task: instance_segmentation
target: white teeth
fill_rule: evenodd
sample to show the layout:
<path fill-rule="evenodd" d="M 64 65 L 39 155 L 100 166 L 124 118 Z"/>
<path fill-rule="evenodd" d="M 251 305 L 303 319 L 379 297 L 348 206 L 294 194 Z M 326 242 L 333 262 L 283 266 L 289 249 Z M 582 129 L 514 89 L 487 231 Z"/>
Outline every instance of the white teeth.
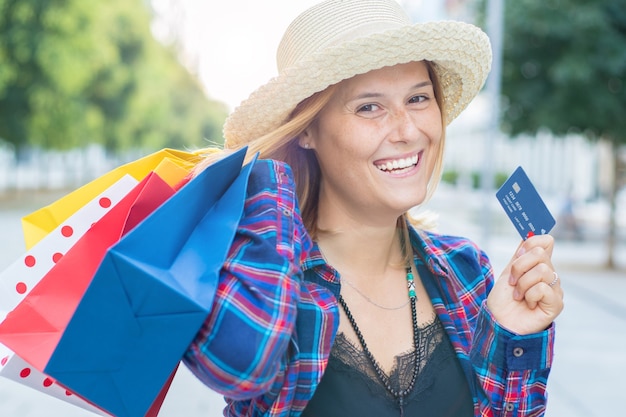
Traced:
<path fill-rule="evenodd" d="M 414 156 L 406 158 L 390 161 L 384 164 L 376 165 L 380 170 L 387 171 L 391 171 L 397 169 L 402 169 L 416 165 L 418 161 L 418 156 L 414 154 Z"/>

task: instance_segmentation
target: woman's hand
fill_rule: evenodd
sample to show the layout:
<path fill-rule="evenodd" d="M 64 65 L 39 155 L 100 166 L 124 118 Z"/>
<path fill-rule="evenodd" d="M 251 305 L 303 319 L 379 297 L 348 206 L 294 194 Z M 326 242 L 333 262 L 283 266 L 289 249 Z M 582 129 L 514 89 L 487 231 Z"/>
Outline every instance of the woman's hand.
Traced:
<path fill-rule="evenodd" d="M 487 306 L 499 324 L 510 331 L 521 335 L 539 332 L 547 329 L 563 309 L 563 293 L 558 276 L 555 271 L 551 259 L 555 240 L 549 235 L 538 235 L 529 238 L 521 243 L 513 257 L 495 284 L 487 300 Z"/>

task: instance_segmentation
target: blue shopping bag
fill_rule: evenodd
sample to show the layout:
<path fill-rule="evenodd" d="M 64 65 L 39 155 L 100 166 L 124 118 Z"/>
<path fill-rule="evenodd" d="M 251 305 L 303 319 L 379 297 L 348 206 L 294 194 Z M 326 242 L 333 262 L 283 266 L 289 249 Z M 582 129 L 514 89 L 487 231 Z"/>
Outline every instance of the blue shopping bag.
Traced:
<path fill-rule="evenodd" d="M 46 367 L 45 372 L 76 393 L 115 416 L 143 417 L 149 409 L 211 310 L 219 274 L 242 214 L 248 179 L 254 161 L 242 168 L 246 148 L 211 165 L 193 179 L 113 246 L 109 248 Z"/>

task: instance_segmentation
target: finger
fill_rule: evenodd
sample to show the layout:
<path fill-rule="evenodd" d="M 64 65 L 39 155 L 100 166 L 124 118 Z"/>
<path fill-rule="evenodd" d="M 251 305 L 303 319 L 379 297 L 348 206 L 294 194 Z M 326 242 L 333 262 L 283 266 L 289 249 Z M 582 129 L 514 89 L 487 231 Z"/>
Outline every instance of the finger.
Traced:
<path fill-rule="evenodd" d="M 520 247 L 517 252 L 518 255 L 521 255 L 531 250 L 536 247 L 540 247 L 544 249 L 552 256 L 552 252 L 554 247 L 554 238 L 550 235 L 546 234 L 544 235 L 535 235 L 530 237 L 521 243 Z"/>
<path fill-rule="evenodd" d="M 538 235 L 530 237 L 519 244 L 510 262 L 511 270 L 510 269 L 509 283 L 512 285 L 516 285 L 517 281 L 521 275 L 533 266 L 533 256 L 525 256 L 529 253 L 536 255 L 534 256 L 546 255 L 546 259 L 551 258 L 554 245 L 554 240 L 552 236 L 548 235 Z M 521 257 L 525 257 L 525 261 L 519 261 Z"/>
<path fill-rule="evenodd" d="M 514 295 L 513 295 L 516 300 L 521 300 L 526 292 L 532 287 L 540 283 L 544 283 L 549 287 L 548 283 L 552 282 L 554 268 L 550 264 L 543 262 L 537 263 L 535 262 L 530 268 L 521 273 L 515 285 Z"/>
<path fill-rule="evenodd" d="M 530 309 L 540 308 L 544 312 L 546 319 L 546 325 L 552 322 L 559 314 L 563 309 L 564 305 L 563 298 L 563 293 L 561 289 L 555 289 L 544 283 L 540 282 L 527 290 L 524 296 L 524 299 Z"/>
<path fill-rule="evenodd" d="M 523 276 L 540 265 L 544 265 L 548 267 L 546 268 L 542 266 L 538 271 L 548 284 L 553 280 L 553 274 L 554 268 L 551 259 L 551 254 L 547 249 L 542 246 L 536 246 L 521 255 L 512 262 L 510 271 L 509 284 L 515 286 Z"/>
<path fill-rule="evenodd" d="M 554 287 L 555 285 L 559 285 L 560 279 L 560 278 L 557 272 L 555 271 L 553 271 L 553 280 L 547 284 L 551 287 Z"/>

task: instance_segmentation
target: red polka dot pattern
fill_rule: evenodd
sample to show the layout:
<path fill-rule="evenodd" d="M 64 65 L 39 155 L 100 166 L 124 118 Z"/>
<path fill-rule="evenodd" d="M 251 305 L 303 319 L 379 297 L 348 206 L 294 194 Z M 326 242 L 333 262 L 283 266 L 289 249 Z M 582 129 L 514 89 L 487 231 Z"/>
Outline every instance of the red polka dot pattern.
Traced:
<path fill-rule="evenodd" d="M 36 264 L 36 260 L 34 256 L 30 255 L 29 255 L 25 257 L 24 262 L 27 267 L 32 267 Z"/>
<path fill-rule="evenodd" d="M 111 205 L 111 201 L 109 198 L 105 197 L 104 197 L 99 200 L 99 205 L 103 208 L 109 208 Z"/>
<path fill-rule="evenodd" d="M 53 380 L 50 378 L 45 378 L 43 382 L 43 386 L 45 387 L 49 387 L 53 384 Z"/>
<path fill-rule="evenodd" d="M 0 366 L 5 366 L 8 361 L 9 357 L 10 356 L 6 356 L 0 360 Z"/>
<path fill-rule="evenodd" d="M 30 375 L 31 371 L 31 369 L 29 368 L 25 368 L 20 371 L 20 377 L 25 378 L 26 378 Z"/>
<path fill-rule="evenodd" d="M 18 282 L 16 285 L 16 292 L 19 294 L 25 294 L 27 291 L 27 286 L 26 284 L 22 282 Z"/>
<path fill-rule="evenodd" d="M 54 253 L 52 257 L 53 262 L 55 263 L 59 262 L 63 255 L 62 253 L 56 252 L 58 253 Z"/>
<path fill-rule="evenodd" d="M 70 237 L 73 235 L 74 231 L 72 227 L 70 226 L 63 226 L 61 230 L 62 235 L 65 237 Z"/>

